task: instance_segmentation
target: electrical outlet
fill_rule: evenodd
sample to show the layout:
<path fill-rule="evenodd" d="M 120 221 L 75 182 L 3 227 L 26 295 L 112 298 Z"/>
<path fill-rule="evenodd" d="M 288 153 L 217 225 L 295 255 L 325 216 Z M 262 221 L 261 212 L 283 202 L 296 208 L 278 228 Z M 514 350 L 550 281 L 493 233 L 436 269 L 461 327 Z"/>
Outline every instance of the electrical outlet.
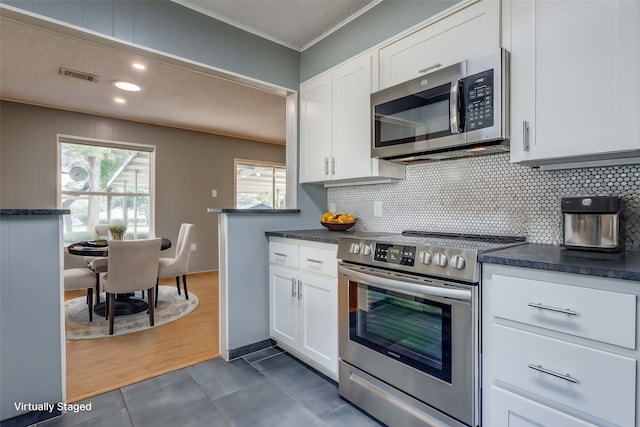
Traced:
<path fill-rule="evenodd" d="M 328 211 L 331 212 L 336 212 L 336 206 L 335 202 L 329 202 L 328 205 Z"/>
<path fill-rule="evenodd" d="M 217 191 L 216 189 L 212 189 L 211 191 L 211 195 L 213 198 L 217 197 Z"/>
<path fill-rule="evenodd" d="M 383 216 L 382 209 L 382 202 L 380 201 L 374 201 L 373 206 L 373 216 L 376 217 L 381 217 Z"/>
<path fill-rule="evenodd" d="M 196 251 L 197 249 L 197 245 L 196 243 L 192 243 L 191 246 L 191 251 Z"/>

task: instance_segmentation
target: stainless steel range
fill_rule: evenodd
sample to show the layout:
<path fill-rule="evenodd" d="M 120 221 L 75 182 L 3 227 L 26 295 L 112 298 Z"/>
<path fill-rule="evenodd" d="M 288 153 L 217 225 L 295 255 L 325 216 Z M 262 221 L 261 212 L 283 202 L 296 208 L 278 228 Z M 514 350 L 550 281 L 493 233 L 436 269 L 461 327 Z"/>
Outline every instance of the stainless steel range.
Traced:
<path fill-rule="evenodd" d="M 524 243 L 524 238 L 516 237 L 445 234 L 406 231 L 399 235 L 379 235 L 363 239 L 348 237 L 340 239 L 338 251 L 339 267 L 339 390 L 341 395 L 388 425 L 405 427 L 418 426 L 478 426 L 480 421 L 479 334 L 479 288 L 481 273 L 477 257 L 478 253 Z"/>

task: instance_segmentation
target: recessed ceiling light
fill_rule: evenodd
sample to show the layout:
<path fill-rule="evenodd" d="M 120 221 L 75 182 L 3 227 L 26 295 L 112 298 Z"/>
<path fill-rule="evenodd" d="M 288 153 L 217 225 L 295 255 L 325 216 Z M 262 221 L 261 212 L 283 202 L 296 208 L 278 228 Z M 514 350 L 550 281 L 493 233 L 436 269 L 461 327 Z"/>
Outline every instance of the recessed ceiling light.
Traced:
<path fill-rule="evenodd" d="M 127 103 L 126 102 L 126 100 L 122 98 L 117 97 L 119 98 L 114 98 L 114 102 L 121 104 Z"/>
<path fill-rule="evenodd" d="M 146 66 L 144 64 L 140 63 L 133 63 L 132 65 L 134 69 L 142 70 L 146 69 Z"/>
<path fill-rule="evenodd" d="M 122 90 L 133 92 L 141 91 L 141 87 L 132 83 L 123 81 L 117 81 L 113 83 L 116 87 Z"/>

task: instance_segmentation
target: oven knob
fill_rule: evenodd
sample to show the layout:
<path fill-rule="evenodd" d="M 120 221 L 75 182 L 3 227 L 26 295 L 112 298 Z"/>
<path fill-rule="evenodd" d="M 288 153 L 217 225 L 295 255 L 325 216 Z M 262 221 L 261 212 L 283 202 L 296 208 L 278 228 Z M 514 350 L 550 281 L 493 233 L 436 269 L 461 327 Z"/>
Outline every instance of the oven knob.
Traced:
<path fill-rule="evenodd" d="M 443 253 L 437 253 L 433 255 L 433 260 L 435 264 L 441 267 L 445 267 L 447 265 L 448 261 L 448 257 Z"/>
<path fill-rule="evenodd" d="M 458 255 L 453 255 L 449 263 L 449 265 L 453 266 L 456 269 L 460 270 L 464 269 L 466 261 L 465 260 L 462 256 Z"/>
<path fill-rule="evenodd" d="M 350 253 L 357 254 L 360 252 L 360 245 L 355 243 L 352 243 L 350 247 Z"/>
<path fill-rule="evenodd" d="M 419 262 L 426 265 L 430 264 L 432 259 L 431 253 L 425 251 L 421 251 L 419 254 Z"/>
<path fill-rule="evenodd" d="M 371 247 L 367 245 L 363 244 L 362 245 L 361 251 L 363 255 L 367 256 L 371 254 Z"/>

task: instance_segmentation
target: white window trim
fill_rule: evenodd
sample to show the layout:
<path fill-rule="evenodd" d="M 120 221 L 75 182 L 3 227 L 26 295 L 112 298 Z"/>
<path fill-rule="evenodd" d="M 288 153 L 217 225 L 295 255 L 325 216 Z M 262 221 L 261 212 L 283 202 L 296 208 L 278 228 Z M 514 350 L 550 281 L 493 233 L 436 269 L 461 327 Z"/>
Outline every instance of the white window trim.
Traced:
<path fill-rule="evenodd" d="M 149 204 L 151 211 L 149 229 L 149 236 L 155 236 L 155 214 L 156 210 L 155 201 L 155 160 L 156 146 L 154 145 L 126 142 L 75 136 L 63 134 L 57 134 L 56 171 L 56 201 L 58 208 L 62 208 L 61 203 L 62 196 L 61 185 L 61 177 L 62 173 L 61 166 L 61 145 L 65 143 L 87 145 L 124 149 L 130 149 L 149 152 L 150 157 L 149 162 Z M 77 192 L 80 195 L 103 195 L 103 192 Z M 121 193 L 113 193 L 112 195 L 124 195 Z M 71 194 L 76 192 L 64 192 L 67 194 Z"/>
<path fill-rule="evenodd" d="M 233 192 L 233 202 L 234 208 L 237 208 L 237 187 L 238 183 L 237 178 L 237 170 L 238 164 L 247 164 L 259 166 L 271 167 L 285 169 L 287 176 L 285 182 L 286 189 L 287 193 L 285 197 L 285 205 L 288 206 L 289 199 L 288 195 L 289 171 L 286 164 L 274 162 L 261 161 L 255 160 L 234 158 L 234 169 Z"/>

